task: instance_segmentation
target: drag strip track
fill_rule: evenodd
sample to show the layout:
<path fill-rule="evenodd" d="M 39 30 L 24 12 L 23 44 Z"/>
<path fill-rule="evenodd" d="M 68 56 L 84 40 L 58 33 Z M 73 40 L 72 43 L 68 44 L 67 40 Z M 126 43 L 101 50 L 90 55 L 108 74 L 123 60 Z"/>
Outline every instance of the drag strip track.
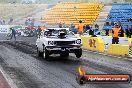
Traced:
<path fill-rule="evenodd" d="M 131 62 L 127 61 L 116 61 L 119 59 L 113 60 L 113 59 L 109 57 L 108 60 L 115 62 L 115 61 L 120 62 L 118 66 L 118 64 L 116 65 L 110 63 L 112 62 L 102 62 L 98 60 L 96 61 L 96 57 L 100 57 L 97 55 L 93 55 L 95 54 L 89 53 L 85 54 L 86 52 L 84 54 L 90 56 L 85 57 L 83 56 L 80 60 L 76 59 L 74 55 L 72 55 L 68 58 L 64 58 L 64 59 L 58 56 L 57 57 L 53 56 L 50 57 L 51 60 L 49 61 L 44 60 L 44 59 L 37 56 L 36 49 L 35 45 L 32 45 L 28 43 L 22 41 L 18 42 L 19 41 L 13 42 L 7 41 L 9 42 L 2 42 L 1 41 L 0 46 L 2 50 L 0 56 L 0 62 L 2 66 L 15 82 L 18 86 L 18 88 L 107 88 L 105 87 L 112 88 L 131 88 L 132 86 L 132 84 L 104 84 L 106 85 L 100 84 L 87 84 L 83 86 L 81 86 L 77 84 L 75 79 L 76 75 L 76 71 L 77 67 L 81 65 L 85 67 L 89 73 L 97 73 L 118 74 L 132 74 L 132 67 Z M 127 62 L 124 64 L 128 64 L 127 68 L 124 66 L 120 67 L 119 68 L 120 64 L 125 63 L 123 62 Z M 9 55 L 4 52 L 11 53 Z M 94 57 L 95 59 L 91 59 Z M 16 55 L 13 54 L 17 53 L 16 54 Z M 10 59 L 7 58 L 11 57 L 10 58 Z"/>
<path fill-rule="evenodd" d="M 93 66 L 93 68 L 97 70 L 97 69 L 100 70 L 104 70 L 105 73 L 114 74 L 132 74 L 132 68 L 131 71 L 125 71 L 125 73 L 122 69 L 118 69 L 110 67 L 106 65 L 102 65 L 96 62 L 90 61 L 85 59 L 77 60 L 76 61 L 75 57 L 71 57 L 75 59 L 69 59 L 72 61 L 70 63 L 68 62 L 70 64 L 80 65 L 90 67 L 88 66 Z M 16 48 L 14 49 L 17 49 L 27 54 L 29 54 L 36 58 L 42 59 L 44 58 L 37 57 L 36 53 L 37 51 L 36 50 L 36 46 L 34 45 L 30 45 L 24 42 L 13 42 L 15 43 L 6 42 L 6 44 L 10 45 L 14 47 Z M 56 59 L 58 58 L 53 58 L 53 57 L 49 59 L 53 59 L 52 62 L 54 61 L 58 61 L 59 62 L 60 61 L 63 59 L 59 58 L 58 59 L 58 60 Z M 64 58 L 64 60 L 62 62 L 64 65 L 68 59 Z M 110 70 L 112 71 L 109 71 Z"/>

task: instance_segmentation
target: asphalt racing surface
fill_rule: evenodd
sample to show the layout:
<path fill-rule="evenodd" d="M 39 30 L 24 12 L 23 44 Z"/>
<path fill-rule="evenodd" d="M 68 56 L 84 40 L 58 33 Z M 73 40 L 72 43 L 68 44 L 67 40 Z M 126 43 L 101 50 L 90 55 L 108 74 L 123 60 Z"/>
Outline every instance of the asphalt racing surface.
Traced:
<path fill-rule="evenodd" d="M 86 69 L 89 74 L 130 74 L 132 77 L 132 61 L 129 57 L 129 59 L 125 58 L 120 58 L 105 56 L 97 54 L 96 54 L 92 52 L 83 51 L 83 56 L 79 59 L 76 58 L 74 54 L 70 54 L 69 58 L 65 58 L 61 57 L 58 55 L 53 55 L 51 56 L 49 61 L 47 61 L 42 58 L 37 56 L 37 54 L 35 44 L 36 38 L 34 37 L 21 37 L 17 38 L 17 41 L 12 40 L 10 41 L 5 41 L 3 36 L 0 36 L 0 64 L 6 74 L 10 77 L 13 82 L 13 83 L 11 87 L 15 86 L 18 88 L 132 88 L 132 81 L 128 84 L 91 84 L 79 85 L 76 81 L 76 71 L 79 65 L 83 66 Z"/>

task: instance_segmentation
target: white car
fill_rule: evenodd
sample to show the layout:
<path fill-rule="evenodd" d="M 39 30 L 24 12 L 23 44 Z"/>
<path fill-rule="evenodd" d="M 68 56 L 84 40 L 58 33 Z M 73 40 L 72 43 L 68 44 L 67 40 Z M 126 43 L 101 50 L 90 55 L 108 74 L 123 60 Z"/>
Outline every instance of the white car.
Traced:
<path fill-rule="evenodd" d="M 38 56 L 43 56 L 44 59 L 48 59 L 49 57 L 49 55 L 54 54 L 60 54 L 60 56 L 64 57 L 68 57 L 69 55 L 69 53 L 75 53 L 76 57 L 79 58 L 80 58 L 82 54 L 82 50 L 81 47 L 82 45 L 81 38 L 75 36 L 73 32 L 69 31 L 69 29 L 67 28 L 50 28 L 48 29 L 44 30 L 46 31 L 42 31 L 36 42 L 37 52 L 38 52 Z"/>

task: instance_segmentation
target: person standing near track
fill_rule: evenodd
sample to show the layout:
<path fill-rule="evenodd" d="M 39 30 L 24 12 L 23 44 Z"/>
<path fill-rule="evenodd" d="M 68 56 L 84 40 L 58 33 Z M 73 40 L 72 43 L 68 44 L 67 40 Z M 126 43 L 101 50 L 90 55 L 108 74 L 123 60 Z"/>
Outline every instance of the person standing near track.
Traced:
<path fill-rule="evenodd" d="M 124 37 L 124 31 L 122 26 L 120 24 L 120 37 Z"/>
<path fill-rule="evenodd" d="M 112 40 L 112 44 L 118 44 L 119 42 L 119 36 L 120 28 L 118 24 L 115 24 L 113 29 L 112 27 L 112 35 L 113 39 Z"/>
<path fill-rule="evenodd" d="M 38 37 L 40 37 L 41 31 L 42 31 L 40 26 L 39 25 L 37 31 Z"/>
<path fill-rule="evenodd" d="M 11 36 L 10 41 L 14 36 L 15 41 L 16 39 L 16 32 L 14 28 L 10 28 L 11 34 Z"/>
<path fill-rule="evenodd" d="M 58 26 L 60 27 L 58 28 L 62 28 L 62 23 L 60 22 Z"/>
<path fill-rule="evenodd" d="M 97 24 L 95 24 L 95 29 L 98 29 L 99 31 L 99 25 Z"/>
<path fill-rule="evenodd" d="M 78 28 L 78 32 L 81 36 L 84 31 L 84 24 L 83 26 L 81 19 L 79 22 Z"/>
<path fill-rule="evenodd" d="M 86 31 L 90 30 L 90 27 L 87 23 L 84 29 L 84 32 L 88 32 Z"/>
<path fill-rule="evenodd" d="M 63 28 L 67 28 L 67 24 L 66 26 L 65 21 L 62 25 Z"/>
<path fill-rule="evenodd" d="M 130 33 L 130 38 L 132 35 L 132 24 L 129 29 Z"/>
<path fill-rule="evenodd" d="M 125 32 L 127 39 L 128 37 L 131 38 L 129 27 L 130 26 L 126 25 Z"/>
<path fill-rule="evenodd" d="M 77 34 L 77 29 L 75 28 L 75 24 L 72 22 L 70 25 L 70 30 L 76 34 Z"/>
<path fill-rule="evenodd" d="M 90 27 L 89 34 L 89 35 L 93 36 L 94 35 L 94 31 L 92 27 Z"/>

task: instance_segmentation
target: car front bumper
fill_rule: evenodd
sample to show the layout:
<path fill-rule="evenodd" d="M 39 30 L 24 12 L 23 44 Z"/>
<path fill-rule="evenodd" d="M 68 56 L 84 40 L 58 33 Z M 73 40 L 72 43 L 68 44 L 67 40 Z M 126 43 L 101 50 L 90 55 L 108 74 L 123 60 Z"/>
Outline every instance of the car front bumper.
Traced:
<path fill-rule="evenodd" d="M 49 52 L 57 54 L 57 53 L 66 52 L 73 53 L 77 50 L 81 49 L 81 46 L 79 45 L 72 45 L 68 46 L 47 46 L 46 48 Z"/>

